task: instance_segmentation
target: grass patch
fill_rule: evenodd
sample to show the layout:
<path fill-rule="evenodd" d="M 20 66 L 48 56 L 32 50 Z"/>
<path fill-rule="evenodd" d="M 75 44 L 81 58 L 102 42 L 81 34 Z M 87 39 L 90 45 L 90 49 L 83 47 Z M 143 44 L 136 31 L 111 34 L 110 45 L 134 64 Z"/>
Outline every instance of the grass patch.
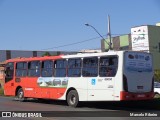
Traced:
<path fill-rule="evenodd" d="M 4 89 L 2 88 L 0 88 L 0 96 L 3 96 L 4 94 Z"/>

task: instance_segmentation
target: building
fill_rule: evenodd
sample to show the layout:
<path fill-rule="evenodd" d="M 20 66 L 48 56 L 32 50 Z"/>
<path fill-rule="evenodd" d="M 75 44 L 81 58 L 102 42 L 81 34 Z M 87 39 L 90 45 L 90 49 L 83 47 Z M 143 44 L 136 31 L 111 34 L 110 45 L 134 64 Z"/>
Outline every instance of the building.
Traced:
<path fill-rule="evenodd" d="M 113 37 L 111 40 L 112 40 L 112 46 L 113 50 L 126 50 L 143 51 L 150 52 L 153 56 L 153 61 L 154 69 L 156 73 L 160 74 L 160 23 L 155 24 L 157 25 L 147 25 L 139 26 L 131 28 L 131 32 L 130 34 Z M 101 41 L 101 47 L 102 51 L 108 51 L 109 47 L 108 43 L 109 39 L 104 40 L 106 41 L 102 40 Z"/>
<path fill-rule="evenodd" d="M 114 50 L 119 50 L 117 51 L 122 50 L 132 50 L 131 35 L 132 34 L 128 34 L 126 35 L 116 36 L 111 38 L 112 44 L 113 51 Z M 109 47 L 109 41 L 108 43 L 109 39 L 104 40 L 106 41 L 102 40 L 101 41 L 101 49 L 104 53 L 104 51 L 108 51 Z"/>
<path fill-rule="evenodd" d="M 4 84 L 5 74 L 4 69 L 5 71 L 5 62 L 0 62 L 0 88 L 3 88 Z"/>

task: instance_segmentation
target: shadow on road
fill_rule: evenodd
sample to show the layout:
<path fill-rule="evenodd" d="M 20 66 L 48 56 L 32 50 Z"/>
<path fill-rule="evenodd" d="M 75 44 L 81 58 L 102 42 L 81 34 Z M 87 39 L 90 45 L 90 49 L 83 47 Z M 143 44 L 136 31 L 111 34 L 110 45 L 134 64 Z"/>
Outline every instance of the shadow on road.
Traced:
<path fill-rule="evenodd" d="M 155 100 L 145 101 L 124 101 L 118 102 L 120 101 L 108 102 L 82 102 L 80 103 L 80 107 L 78 108 L 87 108 L 85 107 L 89 108 L 102 109 L 106 110 L 104 109 L 117 110 L 130 110 L 132 109 L 133 111 L 150 110 L 160 110 L 160 99 L 153 99 Z M 40 100 L 34 99 L 30 100 L 27 100 L 27 102 L 32 102 L 46 104 L 56 105 L 67 106 L 67 105 L 66 101 L 49 100 L 45 100 L 41 99 Z"/>
<path fill-rule="evenodd" d="M 114 102 L 97 102 L 83 103 L 83 107 L 84 106 L 91 108 L 105 109 L 116 110 L 128 110 L 126 111 L 130 110 L 135 111 L 150 110 L 160 110 L 160 99 L 159 101 L 155 100 L 151 100 L 153 101 L 124 101 L 118 102 L 120 101 Z"/>

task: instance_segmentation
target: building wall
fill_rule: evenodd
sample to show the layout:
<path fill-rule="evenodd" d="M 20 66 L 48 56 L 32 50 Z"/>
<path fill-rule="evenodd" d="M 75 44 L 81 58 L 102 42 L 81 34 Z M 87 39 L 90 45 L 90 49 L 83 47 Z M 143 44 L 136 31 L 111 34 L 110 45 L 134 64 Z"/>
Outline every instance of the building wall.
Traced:
<path fill-rule="evenodd" d="M 153 57 L 154 67 L 154 69 L 160 71 L 160 26 L 153 26 L 149 25 L 148 28 L 149 42 L 149 50 L 151 54 L 152 52 Z"/>
<path fill-rule="evenodd" d="M 2 87 L 3 89 L 5 76 L 4 71 L 4 67 L 0 67 L 0 89 Z"/>
<path fill-rule="evenodd" d="M 125 49 L 131 50 L 132 49 L 131 44 L 131 35 L 129 34 L 125 35 L 113 37 L 111 40 L 112 42 L 112 46 L 113 50 L 127 50 Z M 102 51 L 105 51 L 109 49 L 109 44 L 108 46 L 109 42 L 109 39 L 104 40 L 106 41 L 102 40 L 101 42 L 101 45 Z"/>
<path fill-rule="evenodd" d="M 33 55 L 33 51 L 23 51 L 13 50 L 15 51 L 10 51 L 11 53 L 11 58 L 24 57 L 32 57 Z"/>
<path fill-rule="evenodd" d="M 129 42 L 128 35 L 122 35 L 124 36 L 120 36 L 120 47 L 122 47 L 129 46 Z"/>
<path fill-rule="evenodd" d="M 7 60 L 6 59 L 6 50 L 0 50 L 0 62 Z"/>

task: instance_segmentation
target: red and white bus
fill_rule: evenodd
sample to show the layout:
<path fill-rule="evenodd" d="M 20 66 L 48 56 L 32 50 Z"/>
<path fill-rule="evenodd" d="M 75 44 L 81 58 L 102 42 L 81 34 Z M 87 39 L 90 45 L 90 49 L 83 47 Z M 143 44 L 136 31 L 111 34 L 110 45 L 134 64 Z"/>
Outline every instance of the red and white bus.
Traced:
<path fill-rule="evenodd" d="M 6 75 L 5 80 L 4 91 L 5 95 L 16 96 L 18 100 L 23 101 L 27 98 L 38 98 L 47 99 L 66 100 L 68 104 L 73 107 L 76 107 L 80 101 L 112 101 L 135 100 L 147 100 L 152 99 L 154 95 L 153 86 L 154 81 L 153 77 L 152 58 L 151 54 L 145 52 L 123 51 L 109 51 L 111 52 L 97 53 L 88 53 L 71 55 L 49 56 L 40 57 L 22 58 L 13 59 L 7 60 L 6 69 Z"/>

